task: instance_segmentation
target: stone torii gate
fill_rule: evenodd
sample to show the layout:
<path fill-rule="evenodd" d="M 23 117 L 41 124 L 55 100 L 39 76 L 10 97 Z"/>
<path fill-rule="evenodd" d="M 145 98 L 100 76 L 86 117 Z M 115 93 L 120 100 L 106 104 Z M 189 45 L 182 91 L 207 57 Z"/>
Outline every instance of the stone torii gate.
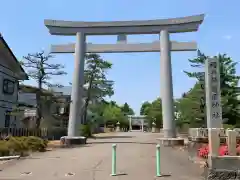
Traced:
<path fill-rule="evenodd" d="M 171 51 L 193 51 L 197 50 L 197 42 L 180 42 L 170 41 L 169 33 L 193 32 L 198 30 L 199 26 L 204 21 L 204 14 L 198 15 L 178 18 L 155 20 L 133 21 L 123 21 L 101 22 L 83 22 L 81 21 L 77 22 L 69 21 L 47 20 L 44 21 L 45 25 L 49 30 L 50 34 L 55 35 L 76 36 L 76 44 L 57 45 L 53 45 L 51 49 L 51 53 L 75 53 L 75 63 L 73 76 L 71 100 L 70 113 L 68 129 L 68 137 L 78 136 L 78 130 L 81 123 L 80 114 L 80 110 L 83 105 L 82 99 L 84 79 L 84 61 L 85 53 L 113 53 L 136 52 L 161 52 L 160 66 L 161 70 L 160 74 L 161 80 L 161 91 L 164 137 L 167 138 L 175 138 L 176 136 L 174 116 L 173 93 L 171 59 Z M 118 35 L 118 44 L 96 44 L 86 43 L 86 35 Z M 133 34 L 160 34 L 160 41 L 156 41 L 151 43 L 127 43 L 127 36 Z"/>

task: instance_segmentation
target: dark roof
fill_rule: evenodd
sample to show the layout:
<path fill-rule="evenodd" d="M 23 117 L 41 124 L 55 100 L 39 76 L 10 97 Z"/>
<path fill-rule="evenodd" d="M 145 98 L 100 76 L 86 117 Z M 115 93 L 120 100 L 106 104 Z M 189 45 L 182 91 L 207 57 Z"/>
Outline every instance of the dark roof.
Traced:
<path fill-rule="evenodd" d="M 37 93 L 35 92 L 39 89 L 38 88 L 30 85 L 20 84 L 19 85 L 19 90 L 20 90 L 25 93 Z M 42 89 L 42 93 L 45 95 L 53 95 L 52 92 L 49 91 L 45 89 Z"/>
<path fill-rule="evenodd" d="M 70 86 L 64 86 L 62 87 L 51 87 L 50 90 L 56 93 L 62 93 L 64 95 L 71 95 L 72 87 Z"/>
<path fill-rule="evenodd" d="M 63 95 L 70 96 L 71 95 L 72 87 L 73 86 L 64 86 L 60 87 L 52 87 L 51 86 L 50 91 L 52 91 L 57 94 L 58 93 Z M 86 96 L 87 92 L 86 88 L 84 88 L 84 96 Z"/>
<path fill-rule="evenodd" d="M 6 47 L 13 58 L 16 62 L 16 64 L 18 64 L 21 70 L 25 75 L 25 79 L 28 80 L 29 79 L 28 76 L 20 64 L 16 57 L 13 53 L 12 51 L 5 40 L 4 39 L 1 33 L 0 34 L 0 39 L 3 43 L 5 47 Z"/>

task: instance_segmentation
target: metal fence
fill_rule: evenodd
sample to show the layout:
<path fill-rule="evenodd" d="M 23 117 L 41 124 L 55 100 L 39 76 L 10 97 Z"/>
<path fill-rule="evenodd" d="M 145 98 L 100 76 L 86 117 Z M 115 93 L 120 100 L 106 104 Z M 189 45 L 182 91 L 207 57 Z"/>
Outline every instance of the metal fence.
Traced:
<path fill-rule="evenodd" d="M 62 136 L 66 136 L 67 134 L 67 128 L 43 128 L 39 129 L 21 128 L 0 128 L 0 139 L 3 139 L 7 137 L 8 136 L 20 137 L 23 136 L 35 136 L 50 140 L 59 140 Z"/>
<path fill-rule="evenodd" d="M 35 129 L 19 128 L 0 128 L 0 134 L 1 138 L 3 138 L 7 136 L 13 136 L 17 137 L 24 136 L 30 136 L 45 137 L 47 136 L 48 130 L 44 128 L 45 129 Z"/>

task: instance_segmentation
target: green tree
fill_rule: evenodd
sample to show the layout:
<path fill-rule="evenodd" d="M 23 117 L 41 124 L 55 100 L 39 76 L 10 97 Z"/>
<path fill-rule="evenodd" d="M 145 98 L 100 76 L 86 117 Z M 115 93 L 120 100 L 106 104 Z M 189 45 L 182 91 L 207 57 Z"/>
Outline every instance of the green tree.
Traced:
<path fill-rule="evenodd" d="M 140 110 L 140 115 L 144 115 L 148 114 L 148 111 L 151 106 L 151 103 L 147 101 L 143 103 Z"/>
<path fill-rule="evenodd" d="M 109 103 L 104 100 L 98 102 L 97 103 L 91 104 L 90 104 L 88 109 L 94 114 L 94 119 L 96 124 L 101 125 L 105 124 L 104 115 L 103 117 L 105 109 L 109 104 L 107 104 Z M 89 121 L 93 118 L 91 117 L 86 120 Z"/>
<path fill-rule="evenodd" d="M 92 100 L 98 101 L 103 100 L 104 97 L 109 96 L 109 97 L 113 95 L 114 94 L 113 87 L 113 81 L 107 79 L 106 74 L 109 69 L 111 69 L 112 65 L 110 62 L 104 60 L 97 54 L 87 54 L 86 57 L 86 66 L 84 74 L 85 76 L 85 84 L 87 84 L 87 96 L 85 101 L 85 105 L 83 109 L 83 120 L 86 124 L 87 115 L 89 103 Z"/>
<path fill-rule="evenodd" d="M 190 127 L 199 127 L 205 125 L 205 110 L 204 112 L 205 107 L 204 105 L 205 103 L 203 98 L 204 92 L 202 88 L 201 87 L 200 83 L 196 83 L 193 88 L 188 91 L 188 92 L 183 94 L 183 96 L 179 99 L 177 100 L 176 105 L 177 112 L 178 112 L 180 117 L 178 118 L 177 123 L 180 126 L 186 123 L 190 125 Z"/>
<path fill-rule="evenodd" d="M 129 103 L 124 103 L 124 104 L 121 108 L 122 112 L 126 115 L 134 115 L 134 112 L 132 108 L 129 108 L 131 107 L 127 104 Z"/>
<path fill-rule="evenodd" d="M 106 102 L 106 104 L 112 104 L 110 105 L 115 106 L 120 107 L 118 106 L 116 101 L 112 101 L 112 99 L 110 102 Z"/>
<path fill-rule="evenodd" d="M 236 68 L 237 62 L 234 62 L 233 59 L 225 54 L 220 54 L 216 56 L 213 58 L 217 58 L 220 64 L 220 77 L 221 81 L 220 81 L 222 101 L 223 119 L 228 119 L 227 123 L 232 125 L 239 124 L 240 115 L 239 112 L 239 106 L 240 102 L 238 98 L 239 94 L 238 81 L 239 83 L 240 76 L 236 75 Z M 197 58 L 195 58 L 188 61 L 191 63 L 191 67 L 194 67 L 199 69 L 201 71 L 193 72 L 189 72 L 185 71 L 185 72 L 189 77 L 194 78 L 200 79 L 200 76 L 204 71 L 205 60 L 209 57 L 204 54 L 198 50 L 198 54 Z"/>
<path fill-rule="evenodd" d="M 152 102 L 153 103 L 148 102 L 144 102 L 142 105 L 140 112 L 140 113 L 142 112 L 141 116 L 142 115 L 146 115 L 146 118 L 148 122 L 149 127 L 151 127 L 153 122 L 155 122 L 157 128 L 161 128 L 162 126 L 162 103 L 160 98 L 157 99 Z"/>
<path fill-rule="evenodd" d="M 40 52 L 34 53 L 23 57 L 23 61 L 21 61 L 21 63 L 26 69 L 27 67 L 28 76 L 32 79 L 34 79 L 37 83 L 37 88 L 35 92 L 36 93 L 37 109 L 36 128 L 39 128 L 40 126 L 41 121 L 42 117 L 42 96 L 44 95 L 43 91 L 43 87 L 44 85 L 49 87 L 54 86 L 61 86 L 58 84 L 54 84 L 50 83 L 50 79 L 51 80 L 53 76 L 59 76 L 64 75 L 67 73 L 61 69 L 65 67 L 61 64 L 55 64 L 50 62 L 53 57 L 52 55 L 48 54 L 47 54 L 43 51 Z"/>
<path fill-rule="evenodd" d="M 104 118 L 105 124 L 110 124 L 114 125 L 118 122 L 120 122 L 121 125 L 125 124 L 127 119 L 123 112 L 122 112 L 121 108 L 117 107 L 118 106 L 114 106 L 110 104 L 106 106 L 104 110 L 103 116 Z"/>

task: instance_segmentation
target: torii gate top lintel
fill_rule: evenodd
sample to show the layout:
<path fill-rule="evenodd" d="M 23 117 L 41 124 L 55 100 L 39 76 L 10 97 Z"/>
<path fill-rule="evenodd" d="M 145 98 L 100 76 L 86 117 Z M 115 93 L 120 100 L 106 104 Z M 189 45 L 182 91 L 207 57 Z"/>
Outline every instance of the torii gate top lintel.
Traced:
<path fill-rule="evenodd" d="M 199 26 L 204 20 L 204 14 L 190 16 L 178 18 L 164 19 L 151 20 L 123 21 L 95 22 L 73 21 L 51 20 L 45 20 L 44 22 L 45 26 L 49 29 L 50 34 L 55 35 L 76 35 L 77 32 L 83 32 L 89 35 L 112 35 L 117 34 L 115 35 L 122 34 L 159 34 L 160 31 L 164 29 L 168 30 L 169 33 L 192 32 L 198 30 Z"/>

